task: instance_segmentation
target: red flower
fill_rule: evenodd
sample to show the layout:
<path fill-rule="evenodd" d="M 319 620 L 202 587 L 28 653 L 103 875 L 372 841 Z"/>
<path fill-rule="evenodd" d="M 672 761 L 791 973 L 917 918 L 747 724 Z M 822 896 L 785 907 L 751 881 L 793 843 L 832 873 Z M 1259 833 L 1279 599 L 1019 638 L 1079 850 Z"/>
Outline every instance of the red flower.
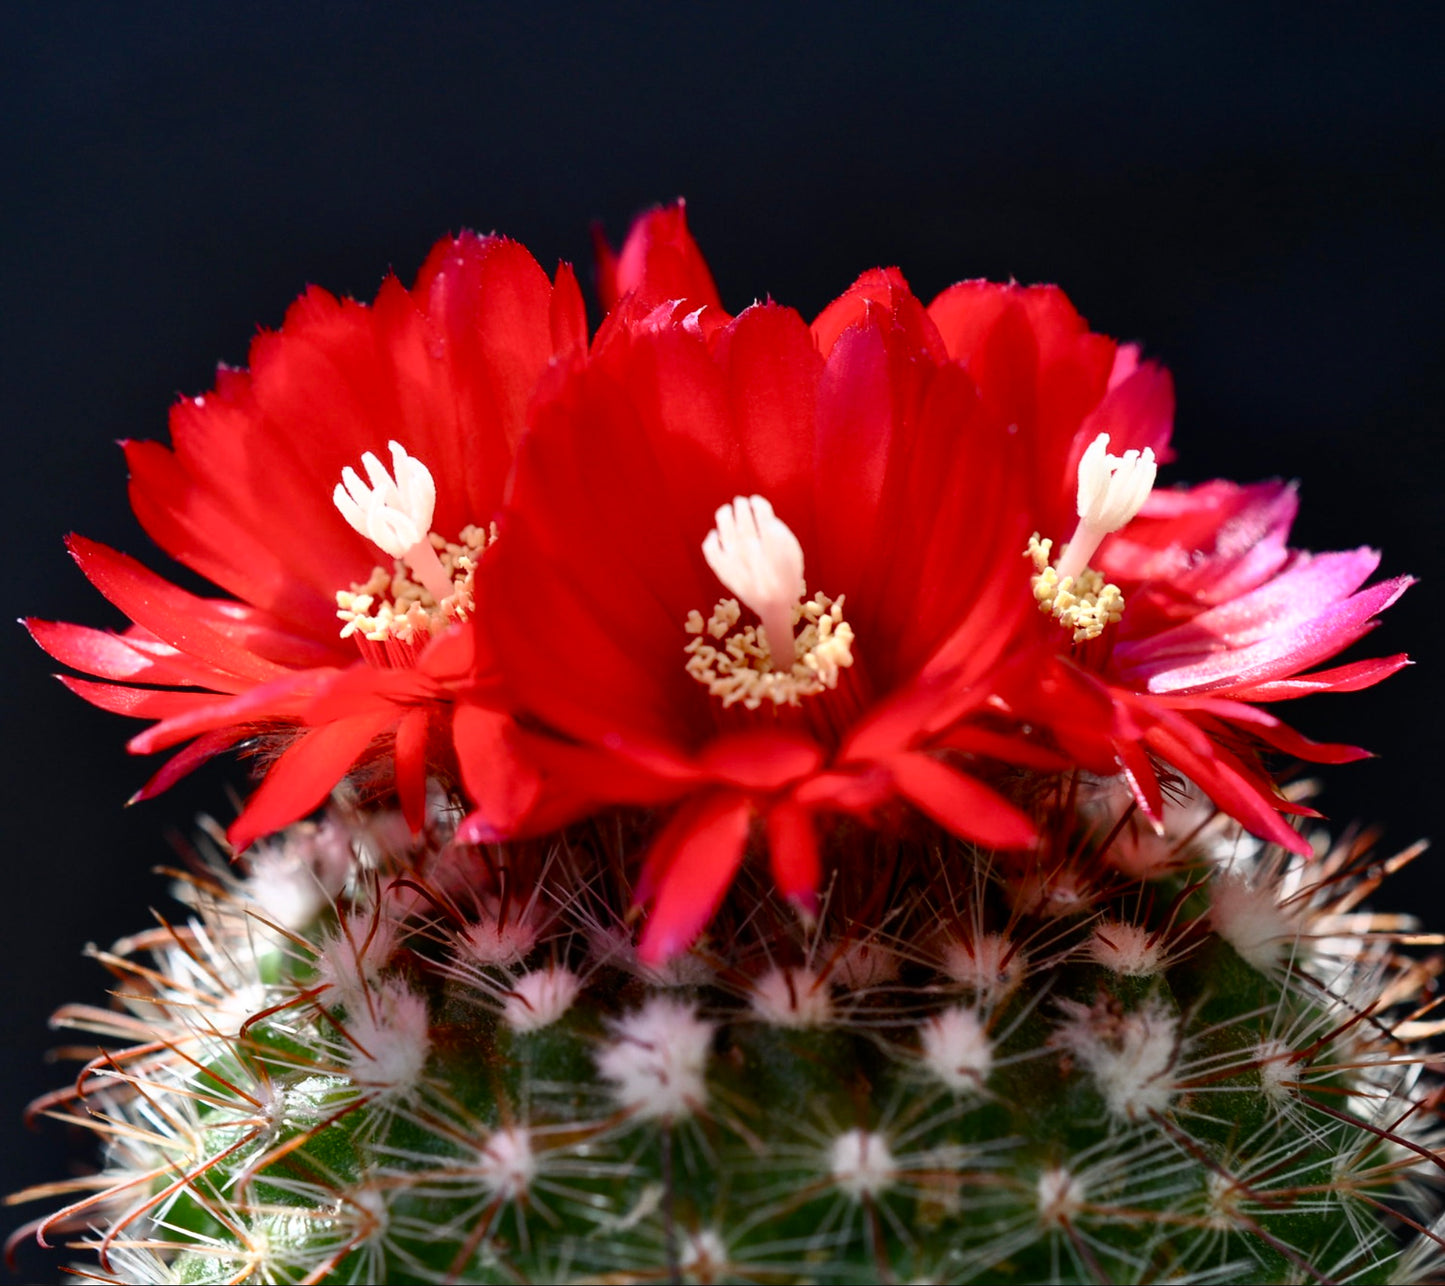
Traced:
<path fill-rule="evenodd" d="M 464 832 L 474 838 L 542 831 L 607 804 L 674 805 L 645 862 L 637 896 L 654 904 L 640 950 L 654 960 L 684 948 L 711 915 L 742 860 L 753 818 L 760 818 L 780 891 L 807 908 L 819 883 L 817 817 L 834 812 L 877 821 L 910 804 L 957 834 L 995 847 L 1024 847 L 1034 839 L 1030 820 L 968 771 L 981 754 L 1058 767 L 1064 762 L 984 725 L 990 677 L 1033 610 L 1018 554 L 1028 533 L 1022 452 L 1005 421 L 986 414 L 972 380 L 946 353 L 920 305 L 900 283 L 866 280 L 811 330 L 792 310 L 759 304 L 733 319 L 693 297 L 660 303 L 636 244 L 666 244 L 670 261 L 693 261 L 652 227 L 681 213 L 668 210 L 645 220 L 621 256 L 620 302 L 588 360 L 535 406 L 532 430 L 520 448 L 500 541 L 480 572 L 493 611 L 481 623 L 497 650 L 503 698 L 520 721 L 511 748 L 537 774 L 513 795 L 510 814 L 483 806 Z"/>
<path fill-rule="evenodd" d="M 467 234 L 436 246 L 410 292 L 390 277 L 371 308 L 313 288 L 292 307 L 281 330 L 253 342 L 249 371 L 221 370 L 214 392 L 178 402 L 171 414 L 172 449 L 153 442 L 126 442 L 132 506 L 145 529 L 165 551 L 234 597 L 206 600 L 175 587 L 121 553 L 75 536 L 69 547 L 87 577 L 135 623 L 121 635 L 65 623 L 27 622 L 38 642 L 55 658 L 101 681 L 62 676 L 69 687 L 101 707 L 157 721 L 129 743 L 140 754 L 188 743 L 138 794 L 154 795 L 211 755 L 256 735 L 283 732 L 283 750 L 229 836 L 237 848 L 313 809 L 352 766 L 391 750 L 400 802 L 413 826 L 421 825 L 428 764 L 445 759 L 452 697 L 479 677 L 474 636 L 455 624 L 476 609 L 472 566 L 483 556 L 533 388 L 555 357 L 585 350 L 585 316 L 571 270 L 560 269 L 555 288 L 522 246 Z"/>
<path fill-rule="evenodd" d="M 1033 442 L 1034 585 L 1044 613 L 1036 627 L 1055 657 L 1015 683 L 1008 696 L 1018 717 L 1050 728 L 1075 759 L 1104 772 L 1122 769 L 1146 815 L 1158 821 L 1162 800 L 1155 760 L 1171 764 L 1254 832 L 1302 853 L 1308 846 L 1278 815 L 1309 811 L 1282 799 L 1255 751 L 1260 744 L 1315 762 L 1343 762 L 1366 754 L 1354 747 L 1311 743 L 1255 704 L 1324 691 L 1353 690 L 1377 682 L 1406 663 L 1403 654 L 1308 673 L 1362 636 L 1411 582 L 1407 576 L 1359 589 L 1379 563 L 1370 549 L 1313 556 L 1286 547 L 1296 503 L 1293 489 L 1277 482 L 1243 487 L 1216 481 L 1190 490 L 1149 492 L 1153 458 L 1168 460 L 1173 397 L 1167 372 L 1138 360 L 1137 351 L 1094 336 L 1057 290 L 966 283 L 943 293 L 928 309 L 948 348 L 978 382 L 984 402 Z M 1132 504 L 1083 517 L 1087 497 L 1102 507 L 1135 468 L 1142 470 Z M 1064 599 L 1055 590 L 1066 576 L 1074 578 Z M 1051 560 L 1051 546 L 1064 541 L 1068 552 Z"/>

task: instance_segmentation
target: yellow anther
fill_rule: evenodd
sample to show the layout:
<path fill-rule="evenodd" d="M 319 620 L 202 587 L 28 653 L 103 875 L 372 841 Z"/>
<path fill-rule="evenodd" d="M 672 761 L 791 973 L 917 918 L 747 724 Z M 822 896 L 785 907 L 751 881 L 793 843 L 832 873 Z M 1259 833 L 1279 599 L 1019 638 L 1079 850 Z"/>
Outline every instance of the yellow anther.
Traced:
<path fill-rule="evenodd" d="M 843 617 L 844 596 L 834 601 L 821 593 L 792 609 L 794 654 L 788 667 L 778 666 L 755 625 L 737 627 L 741 612 L 735 599 L 720 600 L 705 623 L 697 611 L 690 613 L 685 628 L 694 636 L 687 646 L 687 672 L 727 707 L 740 703 L 749 711 L 768 703 L 798 707 L 804 698 L 836 687 L 840 671 L 852 665 L 853 629 Z M 718 641 L 721 647 L 708 642 L 703 633 Z"/>

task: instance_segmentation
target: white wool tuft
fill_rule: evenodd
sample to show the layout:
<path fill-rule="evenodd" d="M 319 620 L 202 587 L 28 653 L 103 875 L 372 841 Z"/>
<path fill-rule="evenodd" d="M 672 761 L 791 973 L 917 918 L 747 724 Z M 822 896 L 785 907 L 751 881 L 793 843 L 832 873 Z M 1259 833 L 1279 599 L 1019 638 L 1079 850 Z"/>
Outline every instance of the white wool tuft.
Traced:
<path fill-rule="evenodd" d="M 707 1097 L 705 1072 L 715 1026 L 699 1017 L 693 1004 L 666 996 L 653 996 L 641 1008 L 611 1023 L 616 1038 L 597 1052 L 596 1061 L 601 1076 L 612 1083 L 612 1094 L 621 1107 L 640 1117 L 671 1120 L 687 1116 L 701 1108 Z"/>

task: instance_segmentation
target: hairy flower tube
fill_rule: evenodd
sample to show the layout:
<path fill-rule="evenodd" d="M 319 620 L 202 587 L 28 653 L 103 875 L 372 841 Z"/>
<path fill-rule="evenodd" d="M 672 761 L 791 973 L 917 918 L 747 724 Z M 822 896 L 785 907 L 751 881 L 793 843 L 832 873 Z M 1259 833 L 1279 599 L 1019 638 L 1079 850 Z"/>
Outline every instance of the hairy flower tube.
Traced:
<path fill-rule="evenodd" d="M 32 619 L 28 627 L 51 656 L 93 678 L 62 677 L 67 686 L 96 705 L 155 722 L 129 743 L 137 754 L 184 746 L 137 795 L 151 796 L 215 753 L 255 738 L 276 759 L 229 836 L 236 848 L 316 808 L 349 770 L 369 764 L 383 791 L 394 788 L 413 827 L 421 824 L 426 777 L 450 763 L 453 698 L 484 670 L 464 621 L 479 609 L 474 575 L 495 534 L 494 522 L 533 388 L 554 361 L 586 350 L 585 315 L 572 271 L 561 268 L 554 286 L 524 248 L 504 239 L 466 234 L 437 244 L 410 291 L 389 277 L 371 307 L 313 288 L 291 308 L 280 330 L 255 339 L 248 371 L 222 369 L 212 393 L 179 401 L 170 413 L 172 445 L 126 442 L 132 505 L 143 526 L 163 550 L 231 596 L 207 599 L 184 591 L 122 554 L 77 536 L 69 545 L 84 574 L 134 623 L 123 634 Z M 469 745 L 492 734 L 485 719 L 472 718 Z"/>

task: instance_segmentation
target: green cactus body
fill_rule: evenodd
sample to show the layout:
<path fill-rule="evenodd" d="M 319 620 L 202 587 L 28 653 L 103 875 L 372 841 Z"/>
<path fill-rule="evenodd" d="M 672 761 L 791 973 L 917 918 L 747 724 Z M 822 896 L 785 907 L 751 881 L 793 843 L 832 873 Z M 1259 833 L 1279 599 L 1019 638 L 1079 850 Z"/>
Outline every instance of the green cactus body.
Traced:
<path fill-rule="evenodd" d="M 553 849 L 448 849 L 443 826 L 420 849 L 388 851 L 374 823 L 329 819 L 264 846 L 245 879 L 212 871 L 184 883 L 191 920 L 123 943 L 102 958 L 119 977 L 125 1010 L 70 1009 L 59 1017 L 114 1044 L 50 1110 L 84 1119 L 109 1142 L 106 1176 L 41 1232 L 88 1228 L 99 1280 L 214 1282 L 725 1282 L 1404 1282 L 1438 1277 L 1435 1128 L 1415 1000 L 1430 966 L 1399 951 L 1412 926 L 1357 910 L 1381 869 L 1347 846 L 1306 862 L 1263 847 L 1215 819 L 1185 840 L 1084 832 L 1054 866 L 1027 872 L 929 833 L 845 855 L 819 918 L 807 924 L 754 888 L 735 894 L 703 943 L 661 970 L 640 966 L 630 944 L 623 831 L 574 833 Z M 1146 862 L 1147 882 L 1119 873 Z"/>

